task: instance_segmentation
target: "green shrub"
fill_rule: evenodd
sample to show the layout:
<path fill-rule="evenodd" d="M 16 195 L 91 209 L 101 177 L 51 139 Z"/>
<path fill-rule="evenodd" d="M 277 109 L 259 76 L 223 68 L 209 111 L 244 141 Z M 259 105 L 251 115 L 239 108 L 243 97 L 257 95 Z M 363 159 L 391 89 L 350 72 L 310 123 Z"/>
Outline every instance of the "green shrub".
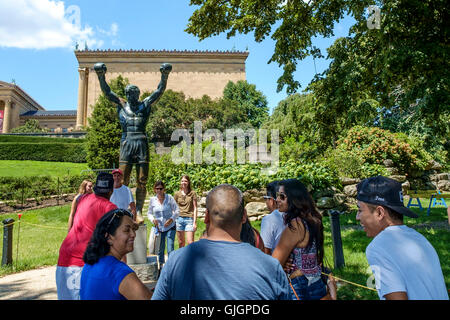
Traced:
<path fill-rule="evenodd" d="M 335 150 L 329 149 L 325 153 L 326 157 L 322 159 L 324 165 L 336 173 L 339 177 L 360 178 L 361 179 L 378 175 L 389 175 L 386 169 L 383 165 L 377 164 L 373 164 L 365 162 L 362 156 L 358 153 L 340 148 Z"/>
<path fill-rule="evenodd" d="M 15 143 L 0 143 L 0 160 L 27 160 L 44 161 L 67 162 L 83 163 L 86 162 L 86 154 L 85 145 L 81 143 L 62 143 L 58 142 L 52 143 L 48 142 L 44 143 L 25 142 Z"/>
<path fill-rule="evenodd" d="M 19 202 L 28 198 L 42 198 L 54 195 L 68 193 L 76 193 L 80 184 L 84 179 L 88 179 L 95 183 L 96 174 L 92 172 L 88 172 L 80 175 L 65 175 L 61 177 L 41 176 L 15 177 L 0 177 L 0 201 L 8 201 L 15 200 Z"/>
<path fill-rule="evenodd" d="M 385 159 L 391 159 L 396 167 L 399 169 L 400 173 L 409 173 L 414 170 L 424 170 L 427 165 L 432 158 L 423 148 L 419 139 L 412 139 L 402 133 L 393 133 L 389 131 L 374 127 L 355 126 L 349 130 L 345 136 L 339 139 L 337 146 L 337 152 L 341 152 L 349 151 L 361 158 L 364 163 L 381 165 Z"/>
<path fill-rule="evenodd" d="M 258 189 L 265 188 L 268 183 L 274 180 L 278 180 L 290 178 L 297 178 L 307 185 L 311 186 L 312 189 L 319 190 L 332 186 L 338 186 L 339 182 L 336 175 L 324 165 L 317 163 L 302 163 L 298 161 L 290 160 L 284 162 L 280 162 L 275 174 L 269 175 L 265 174 L 265 169 L 269 166 L 260 163 L 254 164 L 247 163 L 243 164 L 176 164 L 172 162 L 171 154 L 157 155 L 153 152 L 151 152 L 150 166 L 148 184 L 148 190 L 152 193 L 154 181 L 161 180 L 166 184 L 167 192 L 172 193 L 179 189 L 180 180 L 182 175 L 186 174 L 190 176 L 192 184 L 197 192 L 209 191 L 214 187 L 220 184 L 226 183 L 234 185 L 243 191 L 251 189 Z"/>

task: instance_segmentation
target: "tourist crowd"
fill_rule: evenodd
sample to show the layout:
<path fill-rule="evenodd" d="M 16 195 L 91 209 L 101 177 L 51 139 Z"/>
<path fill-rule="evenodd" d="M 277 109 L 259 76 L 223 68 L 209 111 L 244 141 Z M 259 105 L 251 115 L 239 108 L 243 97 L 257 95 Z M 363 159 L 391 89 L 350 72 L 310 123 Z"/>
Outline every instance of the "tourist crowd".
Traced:
<path fill-rule="evenodd" d="M 166 192 L 164 181 L 156 181 L 153 186 L 154 196 L 150 197 L 147 215 L 159 234 L 161 239 L 158 252 L 159 273 L 156 286 L 152 292 L 126 263 L 126 255 L 134 250 L 134 242 L 140 221 L 136 219 L 136 207 L 131 192 L 121 182 L 122 172 L 116 169 L 113 174 L 100 173 L 93 188 L 91 181 L 84 181 L 73 203 L 69 220 L 69 231 L 61 246 L 56 273 L 58 300 L 122 300 L 126 299 L 183 300 L 337 300 L 336 286 L 332 276 L 324 276 L 326 268 L 324 261 L 324 229 L 322 217 L 306 187 L 297 179 L 275 181 L 267 185 L 264 198 L 270 214 L 263 216 L 260 233 L 251 225 L 246 213 L 243 193 L 233 185 L 226 184 L 218 185 L 207 193 L 204 221 L 206 228 L 199 240 L 195 241 L 198 217 L 197 195 L 187 174 L 181 177 L 180 188 L 173 196 Z M 448 300 L 448 295 L 438 255 L 433 247 L 425 237 L 403 223 L 404 216 L 417 217 L 415 213 L 404 206 L 401 184 L 389 178 L 378 176 L 362 180 L 357 187 L 357 199 L 358 211 L 356 216 L 368 237 L 373 238 L 366 250 L 367 260 L 375 276 L 376 288 L 380 299 Z M 176 236 L 180 249 L 173 250 Z"/>

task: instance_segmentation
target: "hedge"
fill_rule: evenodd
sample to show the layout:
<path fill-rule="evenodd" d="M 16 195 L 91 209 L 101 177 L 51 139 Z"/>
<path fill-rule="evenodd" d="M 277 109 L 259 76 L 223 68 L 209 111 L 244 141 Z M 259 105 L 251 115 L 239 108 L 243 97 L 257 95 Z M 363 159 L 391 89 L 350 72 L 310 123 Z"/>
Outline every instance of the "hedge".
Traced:
<path fill-rule="evenodd" d="M 71 143 L 78 144 L 85 143 L 86 139 L 84 138 L 62 138 L 56 137 L 34 136 L 11 135 L 10 135 L 2 134 L 0 137 L 0 143 L 13 143 L 11 142 L 18 143 Z"/>
<path fill-rule="evenodd" d="M 86 163 L 86 154 L 85 145 L 82 143 L 63 143 L 57 142 L 51 143 L 47 142 L 43 143 L 26 143 L 23 142 L 19 143 L 0 143 L 0 160 L 24 160 L 47 161 L 63 162 Z"/>

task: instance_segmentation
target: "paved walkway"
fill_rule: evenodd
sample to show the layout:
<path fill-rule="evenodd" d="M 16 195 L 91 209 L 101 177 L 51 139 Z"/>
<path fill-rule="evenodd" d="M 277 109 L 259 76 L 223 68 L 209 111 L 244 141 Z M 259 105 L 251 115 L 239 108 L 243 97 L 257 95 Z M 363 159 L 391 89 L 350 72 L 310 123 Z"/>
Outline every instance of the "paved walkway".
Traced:
<path fill-rule="evenodd" d="M 57 295 L 55 279 L 56 266 L 52 266 L 23 272 L 5 276 L 0 279 L 0 300 L 57 300 Z M 149 281 L 145 283 L 150 289 L 156 286 L 156 281 Z"/>

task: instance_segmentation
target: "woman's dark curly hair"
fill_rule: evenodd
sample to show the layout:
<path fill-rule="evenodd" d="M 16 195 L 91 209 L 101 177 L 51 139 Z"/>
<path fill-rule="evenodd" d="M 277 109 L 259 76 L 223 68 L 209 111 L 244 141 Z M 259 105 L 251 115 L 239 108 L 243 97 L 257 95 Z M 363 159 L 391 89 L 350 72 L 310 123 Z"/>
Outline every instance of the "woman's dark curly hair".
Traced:
<path fill-rule="evenodd" d="M 98 262 L 100 258 L 106 256 L 110 251 L 110 245 L 107 240 L 108 240 L 108 235 L 115 235 L 116 230 L 120 225 L 124 216 L 126 215 L 133 219 L 133 215 L 129 211 L 121 209 L 115 209 L 106 213 L 98 222 L 88 245 L 83 256 L 83 261 L 88 264 L 92 265 Z"/>
<path fill-rule="evenodd" d="M 288 210 L 285 216 L 285 224 L 294 231 L 292 220 L 296 218 L 300 218 L 305 227 L 309 228 L 309 238 L 307 246 L 312 245 L 314 239 L 317 247 L 318 262 L 320 265 L 323 261 L 324 255 L 324 234 L 323 229 L 322 216 L 318 210 L 311 196 L 304 185 L 298 179 L 288 179 L 279 182 L 279 187 L 284 186 L 284 191 L 287 197 L 288 206 Z"/>

